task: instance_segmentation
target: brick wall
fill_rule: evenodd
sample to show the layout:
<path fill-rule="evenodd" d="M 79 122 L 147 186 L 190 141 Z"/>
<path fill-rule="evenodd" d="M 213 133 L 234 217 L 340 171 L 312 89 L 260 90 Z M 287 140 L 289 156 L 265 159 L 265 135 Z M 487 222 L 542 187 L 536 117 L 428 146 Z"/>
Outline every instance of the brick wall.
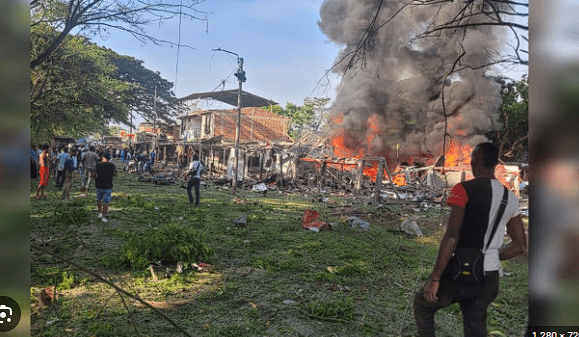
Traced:
<path fill-rule="evenodd" d="M 259 108 L 243 108 L 241 116 L 241 126 L 240 141 L 291 141 L 291 138 L 287 135 L 287 131 L 289 123 L 289 118 L 275 114 Z M 214 132 L 213 136 L 222 136 L 226 139 L 235 140 L 235 135 L 237 116 L 237 109 L 223 110 L 214 112 Z"/>

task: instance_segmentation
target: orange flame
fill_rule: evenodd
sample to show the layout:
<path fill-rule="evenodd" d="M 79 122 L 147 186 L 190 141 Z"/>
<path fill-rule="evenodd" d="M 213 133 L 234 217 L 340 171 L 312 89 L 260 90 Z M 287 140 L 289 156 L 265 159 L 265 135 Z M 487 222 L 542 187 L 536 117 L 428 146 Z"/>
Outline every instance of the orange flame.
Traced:
<path fill-rule="evenodd" d="M 367 147 L 365 147 L 354 149 L 346 145 L 346 135 L 345 130 L 342 129 L 338 134 L 332 137 L 331 142 L 334 147 L 334 156 L 344 158 L 355 158 L 359 159 L 363 158 L 366 154 Z M 368 127 L 366 144 L 371 144 L 375 137 L 379 135 L 380 131 L 378 125 L 378 117 L 375 113 L 367 119 L 367 129 Z M 371 167 L 363 167 L 363 174 L 370 177 L 371 179 L 375 181 L 378 171 L 378 162 L 371 162 Z M 344 120 L 344 114 L 336 114 L 333 118 L 333 123 L 336 125 L 341 125 Z M 330 164 L 330 166 L 339 167 L 339 164 L 334 165 Z M 354 166 L 348 168 L 353 169 L 356 167 Z"/>
<path fill-rule="evenodd" d="M 406 181 L 406 177 L 405 174 L 397 174 L 393 176 L 393 180 L 392 182 L 398 186 L 405 186 L 407 185 Z"/>
<path fill-rule="evenodd" d="M 461 145 L 457 143 L 453 140 L 451 140 L 448 148 L 445 155 L 445 167 L 467 166 L 470 165 L 471 157 L 472 147 L 468 145 Z"/>

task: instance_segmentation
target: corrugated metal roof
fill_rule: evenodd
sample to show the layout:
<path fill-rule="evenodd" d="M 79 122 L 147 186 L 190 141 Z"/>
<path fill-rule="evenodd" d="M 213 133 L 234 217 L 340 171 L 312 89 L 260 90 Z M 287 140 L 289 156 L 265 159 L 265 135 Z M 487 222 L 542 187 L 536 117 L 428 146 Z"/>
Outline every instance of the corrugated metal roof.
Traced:
<path fill-rule="evenodd" d="M 208 98 L 220 101 L 231 105 L 236 107 L 238 98 L 238 92 L 237 88 L 232 90 L 228 90 L 211 92 L 199 93 L 194 93 L 184 97 L 176 99 L 178 102 L 196 99 L 208 99 Z M 256 95 L 246 92 L 242 90 L 242 107 L 260 107 L 272 105 L 277 105 L 278 103 L 272 100 L 266 99 Z"/>

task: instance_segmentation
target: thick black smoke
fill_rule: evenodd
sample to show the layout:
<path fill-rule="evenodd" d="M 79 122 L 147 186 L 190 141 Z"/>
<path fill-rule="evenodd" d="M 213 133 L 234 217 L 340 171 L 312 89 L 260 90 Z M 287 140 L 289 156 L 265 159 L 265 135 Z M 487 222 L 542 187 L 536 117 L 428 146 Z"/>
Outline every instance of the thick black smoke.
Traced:
<path fill-rule="evenodd" d="M 488 50 L 499 50 L 503 44 L 504 32 L 501 28 L 487 26 L 472 28 L 452 34 L 443 33 L 434 38 L 417 38 L 436 17 L 437 23 L 454 16 L 462 4 L 458 2 L 446 2 L 439 6 L 416 6 L 402 10 L 394 19 L 376 32 L 372 50 L 365 56 L 365 64 L 357 62 L 343 76 L 332 111 L 337 114 L 345 114 L 342 124 L 333 126 L 334 132 L 347 134 L 346 143 L 351 149 L 368 148 L 368 155 L 391 155 L 398 143 L 401 157 L 428 154 L 435 156 L 441 155 L 444 130 L 444 119 L 441 96 L 442 82 L 445 74 L 449 72 L 463 48 L 466 52 L 457 68 L 467 65 L 474 67 L 490 63 Z M 455 141 L 463 144 L 474 145 L 486 140 L 485 133 L 495 128 L 498 107 L 501 101 L 499 87 L 496 82 L 484 76 L 487 68 L 477 70 L 465 69 L 449 77 L 444 90 L 446 110 L 449 126 L 448 131 Z M 342 72 L 376 13 L 380 0 L 326 0 L 321 7 L 319 26 L 331 41 L 345 46 L 335 61 L 334 72 Z M 402 5 L 402 1 L 384 0 L 377 21 L 378 25 L 391 18 Z M 378 121 L 380 134 L 368 143 L 369 135 L 368 118 Z"/>

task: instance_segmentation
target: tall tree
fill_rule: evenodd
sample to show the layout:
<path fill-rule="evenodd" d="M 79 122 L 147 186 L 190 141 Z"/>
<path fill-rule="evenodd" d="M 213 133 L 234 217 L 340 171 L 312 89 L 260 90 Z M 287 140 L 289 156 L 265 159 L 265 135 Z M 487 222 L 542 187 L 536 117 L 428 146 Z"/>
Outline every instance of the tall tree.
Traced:
<path fill-rule="evenodd" d="M 157 0 L 141 0 L 137 1 L 127 0 L 31 0 L 31 26 L 48 25 L 56 29 L 58 33 L 45 42 L 31 60 L 31 68 L 36 68 L 48 59 L 74 30 L 77 34 L 81 32 L 86 35 L 91 34 L 108 34 L 112 29 L 126 32 L 143 42 L 149 41 L 157 44 L 164 43 L 175 44 L 169 41 L 157 38 L 147 33 L 145 29 L 147 25 L 170 19 L 178 15 L 191 19 L 207 20 L 207 13 L 198 10 L 194 7 L 205 0 L 186 0 L 181 2 Z"/>
<path fill-rule="evenodd" d="M 109 49 L 100 47 L 81 36 L 70 35 L 62 45 L 39 67 L 32 69 L 31 111 L 32 115 L 32 139 L 48 140 L 54 135 L 82 136 L 90 132 L 106 133 L 108 122 L 115 121 L 130 125 L 129 114 L 132 110 L 149 120 L 158 119 L 168 123 L 177 111 L 174 105 L 174 95 L 171 89 L 173 84 L 161 77 L 159 73 L 145 68 L 143 62 L 132 57 L 120 55 Z M 48 25 L 38 25 L 33 30 L 31 37 L 34 43 L 31 52 L 33 56 L 58 33 L 55 29 Z M 158 94 L 155 102 L 155 89 Z"/>
<path fill-rule="evenodd" d="M 327 106 L 330 102 L 330 98 L 326 98 L 312 97 L 314 98 L 307 97 L 304 101 L 304 106 L 309 107 L 314 111 L 313 121 L 312 122 L 311 127 L 313 131 L 320 131 L 325 125 L 326 127 L 328 122 L 327 117 L 329 110 Z"/>
<path fill-rule="evenodd" d="M 288 102 L 285 108 L 280 107 L 282 106 L 263 107 L 263 109 L 268 110 L 283 116 L 290 118 L 288 133 L 291 138 L 295 140 L 301 137 L 303 132 L 307 130 L 316 131 L 323 125 L 326 111 L 326 106 L 329 101 L 329 98 L 308 98 L 310 97 L 304 99 L 304 105 L 301 106 Z"/>
<path fill-rule="evenodd" d="M 162 78 L 159 73 L 145 68 L 142 61 L 129 56 L 122 56 L 112 52 L 110 55 L 111 62 L 116 66 L 116 70 L 113 76 L 118 79 L 132 84 L 128 98 L 127 104 L 129 104 L 130 109 L 147 120 L 162 124 L 170 124 L 174 123 L 173 117 L 177 116 L 178 112 L 174 94 L 171 90 L 174 84 Z"/>
<path fill-rule="evenodd" d="M 131 84 L 113 77 L 116 68 L 109 60 L 110 51 L 94 44 L 84 37 L 78 36 L 68 36 L 65 43 L 49 57 L 43 66 L 31 70 L 31 135 L 33 139 L 46 141 L 55 135 L 61 135 L 80 136 L 90 131 L 104 131 L 109 120 L 126 121 L 128 114 L 127 100 Z M 58 32 L 48 25 L 37 25 L 31 34 L 32 44 L 31 54 L 33 58 Z"/>
<path fill-rule="evenodd" d="M 497 130 L 497 135 L 501 157 L 506 160 L 522 160 L 525 154 L 528 150 L 528 98 L 528 80 L 525 75 L 521 80 L 517 81 L 504 77 L 500 77 L 496 79 L 501 85 L 501 95 L 503 100 L 499 110 L 501 127 Z"/>

